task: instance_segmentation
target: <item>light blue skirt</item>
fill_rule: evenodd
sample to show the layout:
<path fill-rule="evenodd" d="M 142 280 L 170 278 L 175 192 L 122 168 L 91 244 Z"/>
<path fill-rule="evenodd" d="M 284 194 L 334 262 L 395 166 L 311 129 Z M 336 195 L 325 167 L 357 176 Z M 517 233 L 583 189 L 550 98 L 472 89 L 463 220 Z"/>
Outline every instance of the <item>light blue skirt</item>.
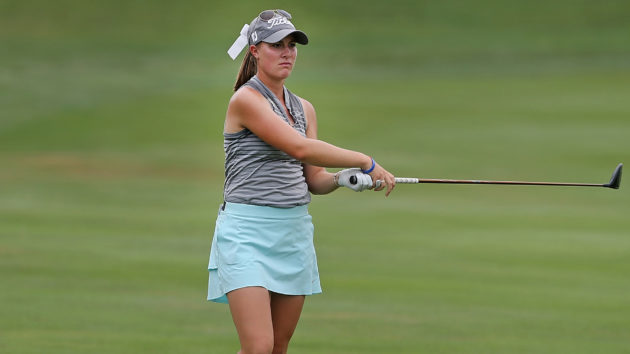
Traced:
<path fill-rule="evenodd" d="M 231 203 L 226 203 L 225 208 L 219 212 L 217 220 L 210 254 L 209 271 L 208 300 L 216 302 L 227 303 L 227 293 L 240 288 L 252 286 L 259 286 L 273 292 L 289 295 L 309 295 L 322 293 L 313 241 L 313 224 L 306 205 L 290 208 L 280 208 Z"/>

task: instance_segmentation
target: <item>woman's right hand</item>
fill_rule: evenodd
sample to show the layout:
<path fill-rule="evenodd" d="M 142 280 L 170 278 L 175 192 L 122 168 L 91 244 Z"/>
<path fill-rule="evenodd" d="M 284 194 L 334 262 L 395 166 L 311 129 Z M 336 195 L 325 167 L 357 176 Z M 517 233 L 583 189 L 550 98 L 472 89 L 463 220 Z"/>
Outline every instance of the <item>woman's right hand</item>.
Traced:
<path fill-rule="evenodd" d="M 369 174 L 372 179 L 374 187 L 375 186 L 374 190 L 379 191 L 385 188 L 387 188 L 386 192 L 386 196 L 388 196 L 394 188 L 396 184 L 394 175 L 389 172 L 382 167 L 377 163 L 376 163 L 373 171 L 369 173 Z"/>

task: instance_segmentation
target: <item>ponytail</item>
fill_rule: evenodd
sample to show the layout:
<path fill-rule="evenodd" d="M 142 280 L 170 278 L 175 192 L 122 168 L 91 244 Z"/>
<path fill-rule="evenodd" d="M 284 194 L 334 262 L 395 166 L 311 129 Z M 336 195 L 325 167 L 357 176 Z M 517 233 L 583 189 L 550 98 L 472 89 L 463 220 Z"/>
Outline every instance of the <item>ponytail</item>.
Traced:
<path fill-rule="evenodd" d="M 236 91 L 244 84 L 248 81 L 256 74 L 257 70 L 257 63 L 256 59 L 248 49 L 246 54 L 241 65 L 234 88 L 234 91 Z"/>

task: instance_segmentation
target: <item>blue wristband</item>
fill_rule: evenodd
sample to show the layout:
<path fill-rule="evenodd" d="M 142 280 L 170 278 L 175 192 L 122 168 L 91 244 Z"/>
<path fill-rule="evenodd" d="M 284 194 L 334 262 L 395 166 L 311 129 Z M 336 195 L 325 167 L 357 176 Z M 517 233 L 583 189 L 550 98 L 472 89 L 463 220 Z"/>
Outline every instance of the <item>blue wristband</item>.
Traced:
<path fill-rule="evenodd" d="M 371 167 L 367 170 L 365 170 L 361 169 L 361 170 L 364 174 L 368 174 L 372 172 L 374 170 L 375 166 L 375 161 L 371 156 L 372 163 Z"/>

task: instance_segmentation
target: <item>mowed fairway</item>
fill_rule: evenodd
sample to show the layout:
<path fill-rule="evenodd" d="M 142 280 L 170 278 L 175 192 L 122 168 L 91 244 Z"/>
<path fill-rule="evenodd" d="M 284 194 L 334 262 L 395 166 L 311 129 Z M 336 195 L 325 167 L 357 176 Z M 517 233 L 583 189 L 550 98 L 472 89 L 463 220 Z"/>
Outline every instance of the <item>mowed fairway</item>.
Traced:
<path fill-rule="evenodd" d="M 606 183 L 618 162 L 630 163 L 630 6 L 621 1 L 559 1 L 503 2 L 486 0 L 467 5 L 456 2 L 364 2 L 360 7 L 329 1 L 306 4 L 243 2 L 222 5 L 203 1 L 79 2 L 6 1 L 0 4 L 0 268 L 0 353 L 236 353 L 239 343 L 226 305 L 206 303 L 207 261 L 217 208 L 222 199 L 223 169 L 222 133 L 224 113 L 241 57 L 233 63 L 225 53 L 241 27 L 263 8 L 283 7 L 293 13 L 296 25 L 310 36 L 311 44 L 299 48 L 299 60 L 287 87 L 315 104 L 320 138 L 337 145 L 372 154 L 378 162 L 401 177 L 526 180 Z M 388 199 L 382 193 L 341 190 L 328 196 L 314 196 L 310 209 L 316 228 L 315 239 L 324 294 L 309 297 L 292 344 L 292 353 L 627 353 L 630 345 L 630 189 L 623 179 L 621 189 L 434 185 L 399 185 Z"/>

